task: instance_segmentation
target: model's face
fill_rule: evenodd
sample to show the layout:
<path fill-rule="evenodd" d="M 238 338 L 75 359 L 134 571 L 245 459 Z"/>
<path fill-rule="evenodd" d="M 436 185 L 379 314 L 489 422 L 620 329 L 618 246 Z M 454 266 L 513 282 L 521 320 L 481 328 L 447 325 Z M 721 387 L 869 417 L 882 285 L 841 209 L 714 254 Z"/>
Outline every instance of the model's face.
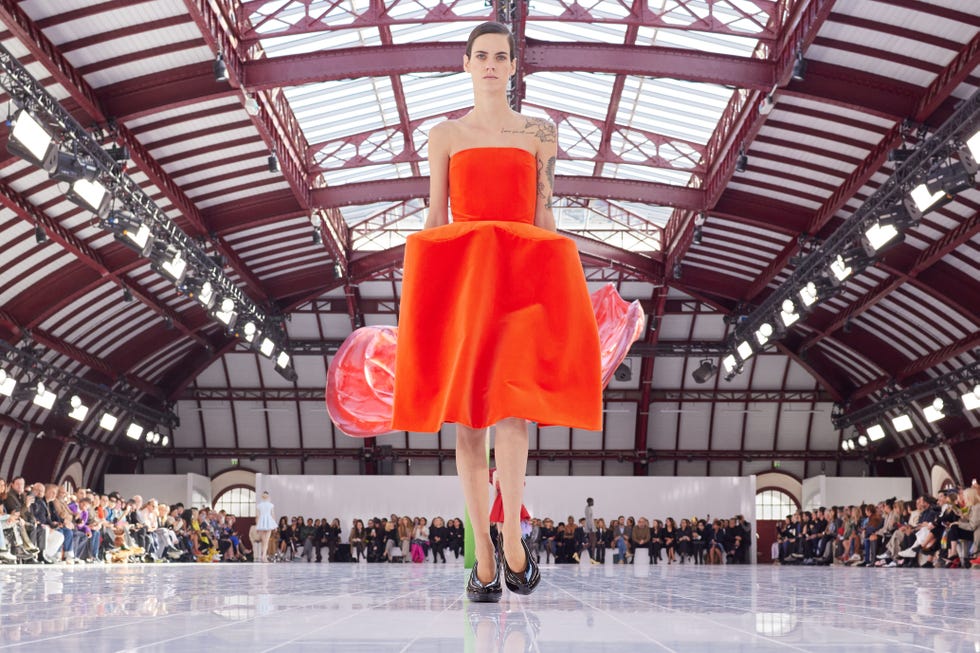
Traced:
<path fill-rule="evenodd" d="M 509 78 L 516 72 L 516 60 L 511 60 L 508 36 L 500 34 L 483 34 L 472 43 L 471 56 L 464 55 L 464 70 L 469 73 L 476 89 L 490 90 L 498 88 L 503 89 L 507 88 Z"/>

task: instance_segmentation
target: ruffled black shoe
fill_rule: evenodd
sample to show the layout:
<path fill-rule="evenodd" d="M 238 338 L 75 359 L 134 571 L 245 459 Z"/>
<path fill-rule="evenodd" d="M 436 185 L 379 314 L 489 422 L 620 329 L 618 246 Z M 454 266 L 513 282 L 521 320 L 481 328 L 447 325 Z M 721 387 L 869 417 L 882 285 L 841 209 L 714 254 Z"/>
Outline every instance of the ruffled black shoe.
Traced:
<path fill-rule="evenodd" d="M 526 557 L 526 568 L 521 572 L 515 572 L 510 569 L 509 565 L 506 561 L 506 557 L 503 558 L 504 579 L 508 589 L 512 592 L 523 595 L 528 595 L 532 593 L 540 581 L 540 576 L 538 566 L 534 561 L 531 555 L 525 540 L 522 537 L 521 541 Z"/>
<path fill-rule="evenodd" d="M 499 602 L 502 597 L 502 586 L 500 580 L 500 570 L 499 565 L 495 565 L 495 574 L 494 578 L 490 583 L 484 584 L 478 579 L 477 572 L 477 563 L 475 560 L 466 587 L 466 593 L 467 599 L 473 602 Z"/>

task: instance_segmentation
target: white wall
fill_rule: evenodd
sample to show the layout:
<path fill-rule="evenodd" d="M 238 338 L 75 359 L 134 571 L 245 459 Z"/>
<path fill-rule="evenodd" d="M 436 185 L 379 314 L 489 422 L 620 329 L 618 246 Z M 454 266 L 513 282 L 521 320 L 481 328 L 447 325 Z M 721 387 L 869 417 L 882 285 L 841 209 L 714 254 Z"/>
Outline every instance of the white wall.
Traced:
<path fill-rule="evenodd" d="M 211 483 L 208 477 L 195 474 L 135 474 L 131 475 L 115 474 L 106 474 L 104 486 L 107 493 L 117 491 L 126 499 L 138 494 L 143 497 L 144 501 L 152 498 L 161 503 L 169 504 L 182 503 L 187 507 L 193 506 L 210 505 L 211 499 Z"/>
<path fill-rule="evenodd" d="M 892 497 L 905 500 L 912 499 L 912 479 L 904 477 L 867 477 L 863 478 L 843 477 L 829 477 L 822 475 L 803 480 L 803 510 L 810 510 L 820 506 L 846 505 L 859 505 L 863 503 L 876 503 Z"/>
<path fill-rule="evenodd" d="M 532 516 L 564 521 L 570 514 L 576 519 L 583 517 L 586 497 L 595 499 L 594 515 L 609 520 L 620 515 L 663 519 L 670 516 L 678 520 L 687 517 L 731 517 L 740 513 L 750 522 L 755 522 L 756 477 L 535 477 L 529 476 L 526 481 L 525 504 Z M 369 477 L 361 476 L 273 476 L 256 474 L 256 493 L 269 490 L 276 515 L 340 518 L 346 535 L 353 519 L 386 516 L 391 514 L 454 517 L 463 517 L 464 502 L 457 477 L 448 476 Z"/>

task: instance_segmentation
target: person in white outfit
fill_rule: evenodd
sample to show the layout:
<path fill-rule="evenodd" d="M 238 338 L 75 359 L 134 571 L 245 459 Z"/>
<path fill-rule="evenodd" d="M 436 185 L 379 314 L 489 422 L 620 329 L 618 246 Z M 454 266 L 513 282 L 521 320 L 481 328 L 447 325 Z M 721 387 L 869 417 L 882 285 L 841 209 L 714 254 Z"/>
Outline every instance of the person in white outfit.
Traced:
<path fill-rule="evenodd" d="M 257 520 L 256 523 L 256 529 L 259 535 L 260 544 L 255 560 L 258 562 L 267 562 L 269 541 L 271 536 L 271 532 L 276 529 L 276 523 L 274 515 L 274 505 L 269 499 L 269 491 L 264 491 L 256 505 Z"/>

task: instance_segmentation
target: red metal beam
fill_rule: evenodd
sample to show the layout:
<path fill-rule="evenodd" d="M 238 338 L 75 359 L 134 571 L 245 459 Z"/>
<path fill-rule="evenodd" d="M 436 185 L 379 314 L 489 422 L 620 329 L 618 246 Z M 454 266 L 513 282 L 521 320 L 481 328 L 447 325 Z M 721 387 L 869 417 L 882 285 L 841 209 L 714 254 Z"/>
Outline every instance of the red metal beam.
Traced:
<path fill-rule="evenodd" d="M 637 404 L 637 408 L 634 437 L 634 452 L 646 452 L 647 448 L 652 385 L 655 357 L 644 357 L 641 363 L 640 376 L 640 398 Z M 645 344 L 655 345 L 659 339 L 661 331 L 660 327 L 666 304 L 668 290 L 666 284 L 654 289 L 652 299 L 655 305 L 654 313 L 647 316 Z M 646 476 L 648 472 L 648 464 L 637 461 L 634 465 L 633 476 Z"/>
<path fill-rule="evenodd" d="M 586 197 L 641 202 L 697 210 L 704 208 L 704 194 L 701 190 L 665 184 L 615 179 L 599 179 L 582 176 L 557 176 L 555 194 L 559 196 Z M 312 200 L 314 205 L 322 207 L 336 207 L 386 201 L 399 201 L 428 196 L 428 177 L 408 178 L 356 183 L 312 190 Z"/>

